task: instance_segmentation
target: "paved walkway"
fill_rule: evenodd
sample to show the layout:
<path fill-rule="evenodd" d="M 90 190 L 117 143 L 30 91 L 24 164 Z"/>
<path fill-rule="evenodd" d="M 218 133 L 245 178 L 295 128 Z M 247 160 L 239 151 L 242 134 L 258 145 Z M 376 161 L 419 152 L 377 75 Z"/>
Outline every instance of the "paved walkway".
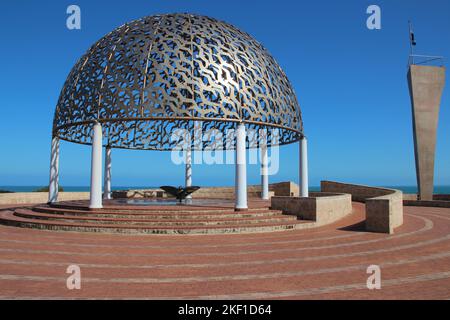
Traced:
<path fill-rule="evenodd" d="M 355 203 L 352 215 L 336 224 L 312 230 L 298 230 L 270 233 L 231 235 L 120 235 L 46 231 L 0 226 L 0 298 L 124 298 L 147 299 L 330 299 L 450 299 L 450 210 L 441 208 L 405 207 L 405 224 L 392 235 L 363 232 L 361 224 L 363 220 L 363 205 Z M 82 279 L 81 290 L 68 290 L 66 286 L 66 269 L 71 263 L 80 266 Z M 373 263 L 381 267 L 382 286 L 381 290 L 369 290 L 366 286 L 367 277 L 366 268 Z"/>

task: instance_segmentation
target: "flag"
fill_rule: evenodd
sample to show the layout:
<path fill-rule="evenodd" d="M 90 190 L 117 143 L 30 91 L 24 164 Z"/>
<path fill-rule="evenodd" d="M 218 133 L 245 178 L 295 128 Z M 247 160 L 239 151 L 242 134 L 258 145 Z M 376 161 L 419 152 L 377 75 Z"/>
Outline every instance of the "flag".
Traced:
<path fill-rule="evenodd" d="M 410 38 L 411 44 L 412 46 L 416 46 L 416 43 L 414 34 L 411 30 L 410 34 Z"/>

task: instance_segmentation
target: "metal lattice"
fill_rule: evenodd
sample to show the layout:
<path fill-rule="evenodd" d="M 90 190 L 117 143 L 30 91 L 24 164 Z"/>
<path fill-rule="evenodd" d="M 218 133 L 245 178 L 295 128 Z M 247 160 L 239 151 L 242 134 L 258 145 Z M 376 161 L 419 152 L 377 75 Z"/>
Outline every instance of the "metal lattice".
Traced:
<path fill-rule="evenodd" d="M 94 121 L 102 122 L 105 144 L 118 148 L 164 150 L 172 150 L 177 142 L 170 138 L 176 129 L 186 129 L 193 135 L 198 123 L 205 134 L 212 129 L 223 134 L 223 145 L 227 145 L 227 130 L 232 129 L 240 122 L 253 129 L 272 128 L 279 129 L 278 135 L 268 133 L 268 146 L 296 142 L 303 134 L 301 112 L 294 92 L 285 74 L 265 48 L 249 35 L 226 23 L 208 17 L 188 14 L 168 14 L 147 17 L 128 23 L 114 30 L 95 43 L 73 68 L 64 85 L 56 108 L 52 133 L 64 140 L 87 144 L 91 144 L 91 132 Z M 211 143 L 206 139 L 199 145 L 192 145 L 194 149 L 211 147 Z"/>

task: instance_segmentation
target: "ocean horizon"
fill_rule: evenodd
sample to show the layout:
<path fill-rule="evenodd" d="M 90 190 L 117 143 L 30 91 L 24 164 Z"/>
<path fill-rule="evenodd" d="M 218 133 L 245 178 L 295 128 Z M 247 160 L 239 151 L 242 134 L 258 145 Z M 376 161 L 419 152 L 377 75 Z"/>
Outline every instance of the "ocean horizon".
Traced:
<path fill-rule="evenodd" d="M 0 186 L 0 191 L 23 192 L 32 192 L 38 189 L 42 188 L 47 186 Z M 410 186 L 401 186 L 383 185 L 379 185 L 382 187 L 397 189 L 403 192 L 412 194 L 417 193 L 417 187 L 409 185 Z M 88 192 L 91 188 L 88 186 L 62 186 L 64 191 L 71 192 Z M 112 186 L 112 190 L 142 189 L 146 189 L 159 188 L 159 186 Z M 450 194 L 450 185 L 446 185 L 442 186 L 434 186 L 434 194 Z M 320 191 L 320 186 L 310 186 L 309 191 Z M 212 186 L 204 186 L 207 187 L 214 187 Z"/>

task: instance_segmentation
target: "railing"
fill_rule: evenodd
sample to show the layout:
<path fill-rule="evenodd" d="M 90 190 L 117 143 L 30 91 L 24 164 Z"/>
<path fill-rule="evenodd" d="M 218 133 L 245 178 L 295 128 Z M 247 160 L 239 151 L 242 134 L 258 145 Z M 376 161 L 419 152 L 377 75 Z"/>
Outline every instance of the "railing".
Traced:
<path fill-rule="evenodd" d="M 420 55 L 412 54 L 409 56 L 408 63 L 408 67 L 411 65 L 422 65 L 437 66 L 441 67 L 444 66 L 444 57 L 440 56 L 436 56 Z"/>

